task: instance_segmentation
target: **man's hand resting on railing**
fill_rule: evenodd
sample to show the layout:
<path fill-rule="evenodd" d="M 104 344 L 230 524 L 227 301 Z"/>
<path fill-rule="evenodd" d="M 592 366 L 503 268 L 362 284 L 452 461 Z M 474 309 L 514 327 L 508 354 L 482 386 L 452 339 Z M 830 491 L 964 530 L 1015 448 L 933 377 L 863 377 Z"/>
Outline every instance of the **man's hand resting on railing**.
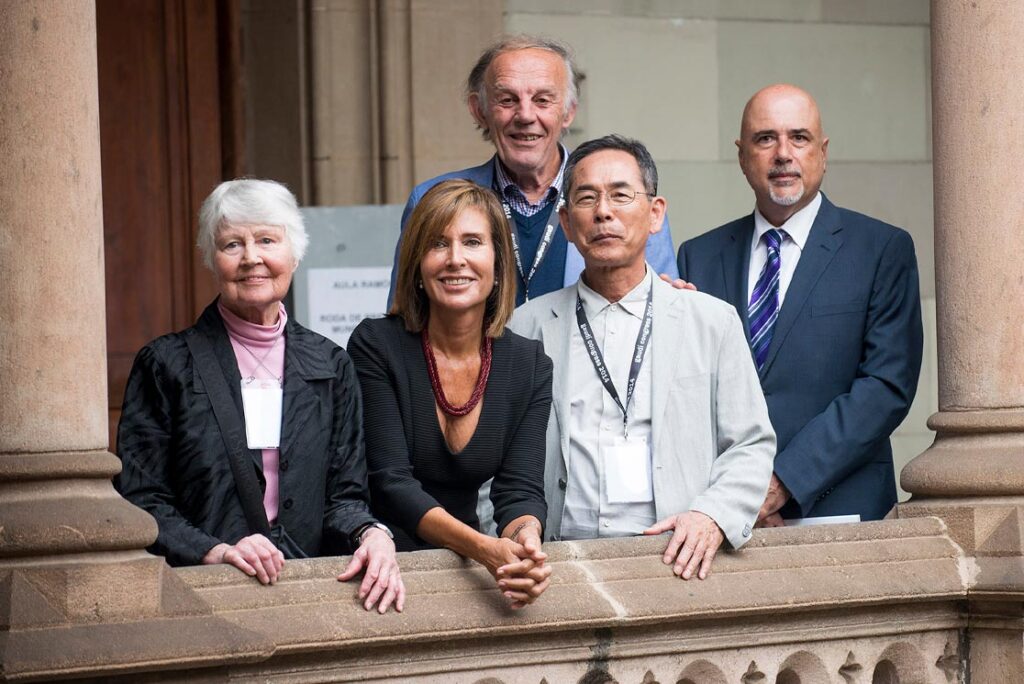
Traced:
<path fill-rule="evenodd" d="M 708 576 L 715 556 L 724 539 L 723 532 L 711 517 L 696 511 L 688 511 L 665 518 L 643 532 L 647 535 L 656 535 L 672 530 L 672 534 L 664 553 L 663 560 L 664 564 L 673 564 L 673 573 L 684 579 L 690 579 L 696 570 L 699 578 L 704 579 Z"/>

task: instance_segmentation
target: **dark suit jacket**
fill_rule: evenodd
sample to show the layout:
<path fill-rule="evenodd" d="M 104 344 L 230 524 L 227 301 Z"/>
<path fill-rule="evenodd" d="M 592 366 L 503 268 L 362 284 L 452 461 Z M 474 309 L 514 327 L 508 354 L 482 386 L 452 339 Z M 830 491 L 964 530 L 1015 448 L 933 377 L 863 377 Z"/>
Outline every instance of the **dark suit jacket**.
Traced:
<path fill-rule="evenodd" d="M 185 341 L 185 334 L 204 334 L 210 339 L 241 418 L 240 372 L 216 303 L 209 305 L 193 328 L 157 338 L 139 352 L 128 380 L 116 448 L 124 466 L 114 483 L 122 495 L 157 518 L 159 536 L 149 551 L 166 557 L 171 565 L 197 565 L 209 549 L 221 542 L 233 543 L 250 534 L 240 502 L 222 436 Z M 279 522 L 308 556 L 348 553 L 350 533 L 374 519 L 369 512 L 362 428 L 362 404 L 354 368 L 346 352 L 329 340 L 288 319 L 285 331 L 286 344 L 279 477 Z M 265 489 L 261 450 L 247 450 L 261 485 Z"/>
<path fill-rule="evenodd" d="M 916 391 L 922 356 L 922 329 L 917 267 L 912 239 L 907 232 L 858 213 L 836 207 L 825 196 L 781 308 L 764 368 L 759 375 L 778 442 L 774 471 L 794 496 L 783 510 L 784 517 L 860 514 L 866 520 L 883 518 L 897 500 L 889 436 L 907 414 Z M 682 244 L 677 259 L 681 277 L 695 284 L 698 289 L 733 303 L 739 313 L 749 340 L 747 304 L 749 257 L 754 224 L 753 213 Z"/>

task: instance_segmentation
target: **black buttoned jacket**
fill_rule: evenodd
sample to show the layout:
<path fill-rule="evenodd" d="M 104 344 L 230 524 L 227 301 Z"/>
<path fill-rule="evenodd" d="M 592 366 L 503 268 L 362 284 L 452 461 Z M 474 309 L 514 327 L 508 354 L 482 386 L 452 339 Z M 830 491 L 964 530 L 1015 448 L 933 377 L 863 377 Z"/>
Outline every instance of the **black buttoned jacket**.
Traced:
<path fill-rule="evenodd" d="M 157 338 L 138 353 L 128 381 L 118 433 L 117 451 L 124 468 L 114 481 L 120 494 L 155 517 L 160 531 L 149 551 L 165 557 L 171 565 L 197 565 L 211 548 L 221 542 L 233 543 L 250 534 L 223 440 L 207 394 L 184 339 L 190 330 L 208 337 L 241 417 L 240 372 L 216 302 L 207 307 L 193 328 Z M 350 553 L 350 534 L 375 519 L 369 512 L 362 424 L 362 403 L 354 368 L 346 352 L 331 341 L 289 320 L 284 331 L 286 339 L 279 477 L 279 511 L 277 521 L 309 557 Z M 261 485 L 265 489 L 261 450 L 245 450 Z"/>

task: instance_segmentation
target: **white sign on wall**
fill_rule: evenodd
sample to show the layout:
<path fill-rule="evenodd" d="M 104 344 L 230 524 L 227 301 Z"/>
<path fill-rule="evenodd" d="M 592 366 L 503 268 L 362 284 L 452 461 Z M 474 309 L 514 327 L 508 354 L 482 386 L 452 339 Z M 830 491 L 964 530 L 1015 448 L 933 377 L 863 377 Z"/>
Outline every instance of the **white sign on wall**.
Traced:
<path fill-rule="evenodd" d="M 380 316 L 385 313 L 390 282 L 391 266 L 381 267 L 352 267 L 312 268 L 308 270 L 307 290 L 309 318 L 308 328 L 327 337 L 344 348 L 352 331 L 363 318 Z"/>

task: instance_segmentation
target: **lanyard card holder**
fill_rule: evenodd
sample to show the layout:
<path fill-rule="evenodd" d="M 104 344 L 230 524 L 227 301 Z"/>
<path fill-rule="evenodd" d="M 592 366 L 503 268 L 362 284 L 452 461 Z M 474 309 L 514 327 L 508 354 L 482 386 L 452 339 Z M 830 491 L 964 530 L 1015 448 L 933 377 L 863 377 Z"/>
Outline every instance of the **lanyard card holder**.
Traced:
<path fill-rule="evenodd" d="M 635 439 L 623 439 L 613 446 L 601 446 L 600 451 L 603 463 L 607 499 L 609 503 L 644 503 L 653 501 L 653 484 L 651 474 L 651 454 L 648 442 Z"/>
<path fill-rule="evenodd" d="M 282 413 L 282 399 L 283 393 L 280 383 L 275 379 L 242 378 L 241 389 L 247 443 L 248 449 L 262 449 L 279 448 Z"/>

